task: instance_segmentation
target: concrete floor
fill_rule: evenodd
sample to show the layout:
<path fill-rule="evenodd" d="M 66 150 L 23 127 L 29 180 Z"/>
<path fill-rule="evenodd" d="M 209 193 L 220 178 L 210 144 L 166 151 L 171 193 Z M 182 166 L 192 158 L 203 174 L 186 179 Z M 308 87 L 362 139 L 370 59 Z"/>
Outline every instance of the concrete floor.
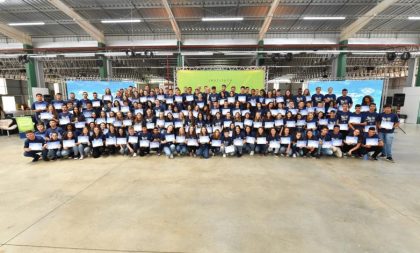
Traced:
<path fill-rule="evenodd" d="M 170 160 L 163 157 L 131 158 L 120 157 L 52 162 L 32 163 L 22 156 L 22 142 L 15 137 L 0 137 L 0 252 L 38 252 L 42 253 L 63 252 L 75 253 L 88 252 L 202 252 L 216 253 L 231 252 L 382 252 L 420 252 L 420 127 L 404 126 L 408 136 L 399 132 L 396 137 L 394 157 L 397 163 L 364 161 L 351 159 L 290 159 L 267 157 L 220 158 L 205 160 L 190 158 L 178 158 Z"/>

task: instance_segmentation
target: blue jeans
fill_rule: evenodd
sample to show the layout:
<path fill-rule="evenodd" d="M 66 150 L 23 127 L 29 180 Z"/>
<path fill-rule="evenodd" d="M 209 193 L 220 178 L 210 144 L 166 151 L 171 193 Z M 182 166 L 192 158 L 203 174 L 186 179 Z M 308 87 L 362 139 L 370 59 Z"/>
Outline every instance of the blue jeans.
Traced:
<path fill-rule="evenodd" d="M 37 156 L 39 157 L 38 153 L 41 153 L 42 157 L 42 159 L 46 160 L 47 158 L 48 150 L 45 149 L 41 151 L 31 151 L 27 152 L 27 151 L 24 152 L 24 156 L 27 157 L 36 158 Z"/>
<path fill-rule="evenodd" d="M 383 140 L 384 144 L 382 152 L 386 157 L 392 157 L 392 145 L 394 137 L 394 133 L 384 133 L 380 132 L 379 134 L 379 138 Z"/>
<path fill-rule="evenodd" d="M 175 151 L 175 144 L 171 144 L 168 146 L 164 146 L 163 150 L 166 156 L 168 156 L 172 155 Z"/>
<path fill-rule="evenodd" d="M 334 152 L 333 152 L 332 148 L 319 148 L 318 151 L 318 155 L 331 156 L 332 156 Z"/>
<path fill-rule="evenodd" d="M 197 156 L 201 156 L 206 159 L 209 158 L 209 149 L 207 145 L 200 145 L 200 146 L 197 150 L 196 152 Z"/>
<path fill-rule="evenodd" d="M 176 147 L 176 151 L 178 154 L 185 155 L 188 153 L 187 146 L 184 144 L 178 144 Z"/>
<path fill-rule="evenodd" d="M 61 156 L 61 151 L 58 149 L 51 149 L 49 150 L 48 151 L 48 158 L 52 159 L 53 158 L 60 158 Z"/>
<path fill-rule="evenodd" d="M 250 153 L 252 150 L 253 152 L 255 148 L 255 144 L 246 143 L 244 146 L 245 152 Z"/>

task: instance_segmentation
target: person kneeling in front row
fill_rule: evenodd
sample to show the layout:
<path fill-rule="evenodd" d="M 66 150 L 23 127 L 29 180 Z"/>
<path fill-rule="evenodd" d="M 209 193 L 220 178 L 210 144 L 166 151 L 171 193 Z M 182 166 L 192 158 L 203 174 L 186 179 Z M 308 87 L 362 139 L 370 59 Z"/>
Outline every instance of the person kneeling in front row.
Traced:
<path fill-rule="evenodd" d="M 32 162 L 37 162 L 40 158 L 41 156 L 37 153 L 41 153 L 43 161 L 47 161 L 49 160 L 47 157 L 48 151 L 46 148 L 45 144 L 45 140 L 41 137 L 35 136 L 34 132 L 31 130 L 26 132 L 26 138 L 27 138 L 24 143 L 24 156 L 33 158 Z"/>

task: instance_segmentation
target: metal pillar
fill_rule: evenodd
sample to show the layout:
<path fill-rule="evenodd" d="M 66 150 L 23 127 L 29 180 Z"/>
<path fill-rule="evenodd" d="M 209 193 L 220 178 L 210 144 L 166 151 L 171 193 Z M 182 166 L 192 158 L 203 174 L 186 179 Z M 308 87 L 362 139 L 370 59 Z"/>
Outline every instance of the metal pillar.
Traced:
<path fill-rule="evenodd" d="M 408 75 L 406 81 L 406 87 L 415 87 L 416 81 L 416 75 L 418 75 L 417 70 L 418 63 L 419 59 L 417 58 L 412 58 L 408 60 Z"/>
<path fill-rule="evenodd" d="M 417 58 L 416 61 L 417 65 L 416 63 L 417 70 L 418 71 L 415 71 L 416 69 L 415 67 L 413 70 L 416 74 L 415 79 L 415 87 L 420 87 L 420 65 L 419 67 L 420 63 L 420 58 Z M 414 88 L 414 85 L 413 86 Z"/>
<path fill-rule="evenodd" d="M 104 56 L 100 56 L 99 58 L 102 62 L 102 63 L 99 67 L 99 75 L 101 80 L 104 80 L 108 78 L 108 61 L 106 57 Z M 98 42 L 98 47 L 100 48 L 104 48 L 105 46 L 105 44 L 100 42 Z"/>
<path fill-rule="evenodd" d="M 177 67 L 184 67 L 184 58 L 181 53 L 181 49 L 182 43 L 183 42 L 179 41 L 177 43 L 178 48 L 177 63 Z"/>
<path fill-rule="evenodd" d="M 27 84 L 28 96 L 29 100 L 28 103 L 29 105 L 33 103 L 34 99 L 32 93 L 32 88 L 37 87 L 37 80 L 35 63 L 35 59 L 30 58 L 26 64 L 25 65 L 27 80 Z M 25 52 L 29 54 L 33 53 L 33 47 L 30 45 L 23 45 L 23 48 L 27 51 Z"/>
<path fill-rule="evenodd" d="M 338 55 L 337 62 L 337 73 L 336 77 L 339 78 L 345 78 L 346 76 L 347 58 L 347 54 L 345 53 L 341 53 Z M 347 48 L 348 41 L 346 40 L 344 41 L 342 41 L 339 43 L 340 45 L 339 49 L 342 50 L 348 49 Z"/>
<path fill-rule="evenodd" d="M 264 58 L 264 54 L 262 53 L 258 53 L 257 55 L 256 62 L 256 66 L 260 66 L 262 62 L 261 62 Z M 258 49 L 256 50 L 260 51 L 264 51 L 264 41 L 262 40 L 261 39 L 258 43 Z"/>

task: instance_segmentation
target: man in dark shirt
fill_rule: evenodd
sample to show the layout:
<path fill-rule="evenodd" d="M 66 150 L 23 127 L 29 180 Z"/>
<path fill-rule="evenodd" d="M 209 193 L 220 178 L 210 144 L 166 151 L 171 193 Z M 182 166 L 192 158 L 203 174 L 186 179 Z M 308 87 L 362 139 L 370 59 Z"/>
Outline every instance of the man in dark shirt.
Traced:
<path fill-rule="evenodd" d="M 37 162 L 40 158 L 41 157 L 38 153 L 42 153 L 42 158 L 44 161 L 48 161 L 47 155 L 48 151 L 45 144 L 45 140 L 41 137 L 40 136 L 36 136 L 32 130 L 26 132 L 26 138 L 27 138 L 24 143 L 24 156 L 33 158 L 32 162 Z"/>
<path fill-rule="evenodd" d="M 386 157 L 387 161 L 393 162 L 394 161 L 392 157 L 392 145 L 394 137 L 394 131 L 399 125 L 399 120 L 398 116 L 394 113 L 392 113 L 391 107 L 392 106 L 388 104 L 384 106 L 384 110 L 383 113 L 379 114 L 377 118 L 377 127 L 379 134 L 379 138 L 383 140 L 384 144 L 382 152 L 382 154 Z"/>

